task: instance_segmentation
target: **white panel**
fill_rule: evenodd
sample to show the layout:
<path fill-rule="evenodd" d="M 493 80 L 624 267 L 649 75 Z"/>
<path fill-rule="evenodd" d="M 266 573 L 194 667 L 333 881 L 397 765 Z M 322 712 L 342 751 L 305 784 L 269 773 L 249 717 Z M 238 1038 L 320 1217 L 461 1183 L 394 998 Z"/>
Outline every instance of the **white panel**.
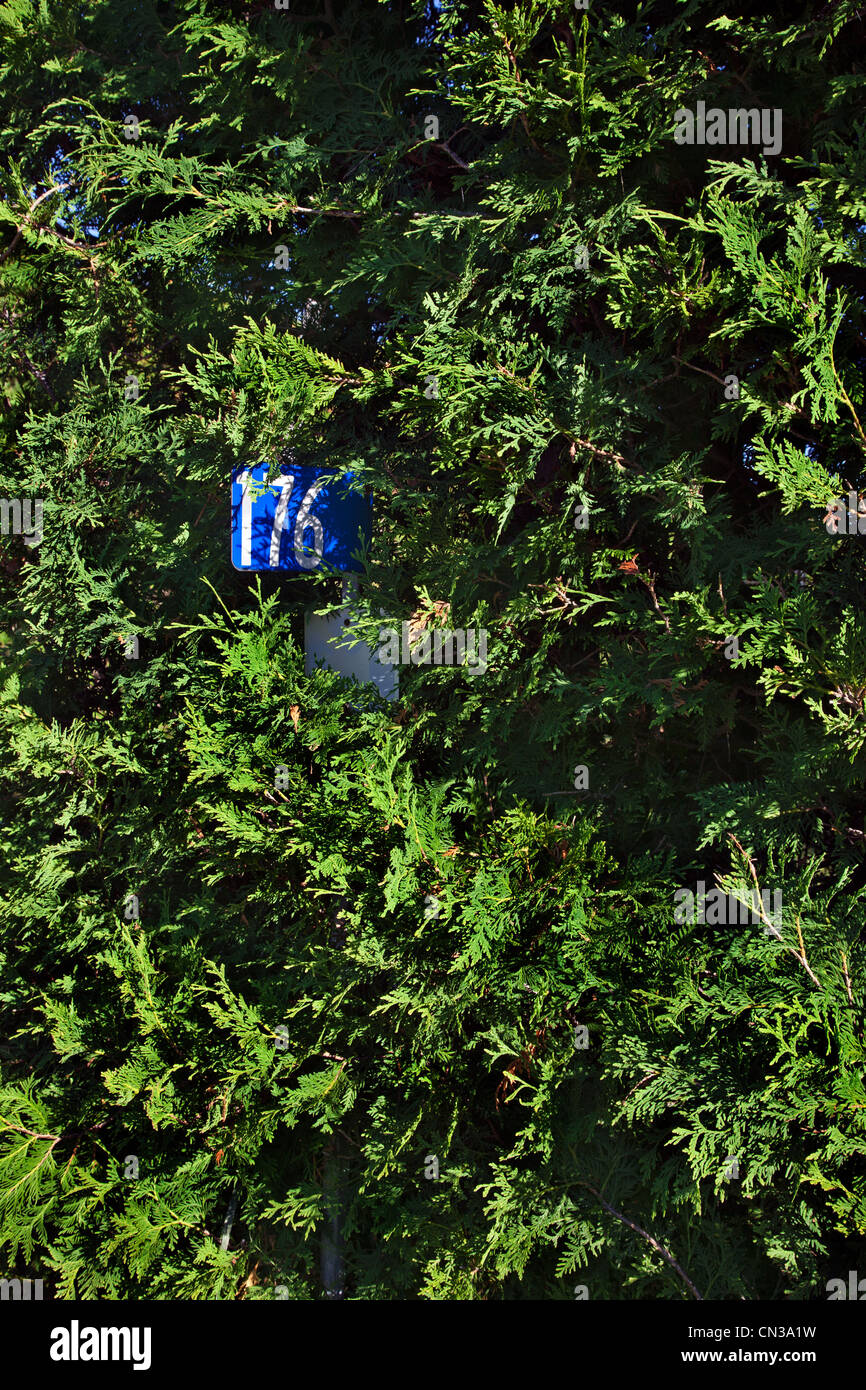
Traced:
<path fill-rule="evenodd" d="M 396 666 L 381 664 L 376 650 L 361 642 L 352 647 L 339 648 L 334 645 L 337 639 L 349 629 L 350 609 L 345 605 L 340 612 L 324 618 L 309 609 L 305 615 L 305 668 L 307 676 L 313 672 L 318 658 L 330 669 L 348 677 L 355 677 L 360 684 L 373 683 L 385 699 L 397 699 L 398 679 Z"/>

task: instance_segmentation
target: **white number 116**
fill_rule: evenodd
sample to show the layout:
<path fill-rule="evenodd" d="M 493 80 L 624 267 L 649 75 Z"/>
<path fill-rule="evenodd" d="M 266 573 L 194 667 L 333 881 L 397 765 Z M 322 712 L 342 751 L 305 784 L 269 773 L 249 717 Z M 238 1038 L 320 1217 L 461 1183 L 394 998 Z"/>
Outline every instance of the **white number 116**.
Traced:
<path fill-rule="evenodd" d="M 323 558 L 324 534 L 320 520 L 309 513 L 316 496 L 329 480 L 325 477 L 315 481 L 306 492 L 297 513 L 294 529 L 294 552 L 296 561 L 302 569 L 309 570 L 316 568 Z M 268 486 L 281 489 L 276 506 L 270 544 L 269 561 L 270 567 L 278 567 L 281 541 L 295 475 L 282 473 Z M 241 563 L 248 566 L 251 562 L 252 538 L 252 498 L 250 490 L 250 471 L 246 470 L 237 477 L 242 486 L 241 521 L 242 550 Z M 312 545 L 305 545 L 304 536 L 309 529 L 313 534 Z"/>

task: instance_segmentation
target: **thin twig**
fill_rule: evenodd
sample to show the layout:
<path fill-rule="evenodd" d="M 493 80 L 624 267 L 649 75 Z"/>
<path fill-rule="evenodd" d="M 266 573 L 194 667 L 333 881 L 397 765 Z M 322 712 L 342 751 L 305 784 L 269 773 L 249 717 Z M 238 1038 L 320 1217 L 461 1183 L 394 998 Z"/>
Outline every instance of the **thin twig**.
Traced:
<path fill-rule="evenodd" d="M 700 373 L 706 375 L 720 384 L 725 385 L 725 380 L 714 373 L 684 360 L 675 354 L 675 360 L 683 366 Z"/>
<path fill-rule="evenodd" d="M 30 207 L 29 212 L 25 214 L 25 225 L 18 228 L 12 242 L 0 255 L 0 263 L 6 260 L 12 253 L 22 237 L 25 226 L 29 225 L 32 214 L 39 205 L 47 198 L 74 185 L 74 180 L 67 183 L 55 186 L 47 190 L 33 201 Z M 47 227 L 43 230 L 52 230 Z"/>
<path fill-rule="evenodd" d="M 639 574 L 639 577 L 649 591 L 654 607 L 665 624 L 666 630 L 670 635 L 671 630 L 669 620 L 658 604 L 653 581 Z"/>
<path fill-rule="evenodd" d="M 23 348 L 19 350 L 18 359 L 26 368 L 31 374 L 38 384 L 46 393 L 54 404 L 57 400 L 55 392 L 48 382 L 46 374 L 39 369 L 32 363 L 25 350 Z"/>
<path fill-rule="evenodd" d="M 656 1070 L 652 1070 L 641 1078 L 622 1101 L 619 1102 L 622 1106 L 632 1094 L 644 1084 L 651 1079 L 659 1074 Z"/>
<path fill-rule="evenodd" d="M 318 215 L 333 216 L 351 220 L 359 217 L 363 214 L 359 211 L 348 211 L 337 208 L 319 208 L 289 203 L 288 200 L 283 200 L 274 206 L 273 213 L 283 208 L 290 212 L 311 215 Z"/>
<path fill-rule="evenodd" d="M 515 81 L 518 88 L 523 86 L 516 60 L 509 41 L 494 25 L 494 30 L 502 40 L 513 70 Z M 535 140 L 530 132 L 525 111 L 522 111 L 519 118 L 529 141 L 535 151 L 548 162 L 553 158 L 543 150 Z"/>
<path fill-rule="evenodd" d="M 863 444 L 866 445 L 866 437 L 855 409 L 846 390 L 835 364 L 833 349 L 834 344 L 831 340 L 830 347 L 830 361 L 834 376 L 842 396 L 852 415 L 858 435 Z"/>
<path fill-rule="evenodd" d="M 823 988 L 806 960 L 805 949 L 798 925 L 798 933 L 801 945 L 802 954 L 798 954 L 794 948 L 785 944 L 781 933 L 767 915 L 763 905 L 760 888 L 752 859 L 745 851 L 735 836 L 731 832 L 728 837 L 736 846 L 747 863 L 755 886 L 757 901 L 756 909 L 769 932 L 782 943 L 784 947 L 803 967 L 818 989 Z"/>
<path fill-rule="evenodd" d="M 447 142 L 438 142 L 434 144 L 434 148 L 441 150 L 447 154 L 461 169 L 469 171 L 471 166 L 464 161 L 455 152 L 451 150 Z"/>
<path fill-rule="evenodd" d="M 692 1281 L 679 1264 L 665 1247 L 635 1222 L 625 1216 L 608 1203 L 591 1184 L 583 1180 L 578 1180 L 578 1185 L 585 1187 L 593 1194 L 605 1209 L 613 1215 L 622 1223 L 642 1236 L 665 1260 L 677 1273 L 685 1283 L 694 1298 L 699 1301 L 703 1301 L 702 1296 Z"/>
<path fill-rule="evenodd" d="M 574 437 L 573 441 L 575 445 L 586 449 L 597 456 L 609 458 L 621 464 L 633 467 L 637 466 L 624 456 L 614 451 L 603 449 L 582 438 Z"/>
<path fill-rule="evenodd" d="M 22 1126 L 14 1124 L 0 1115 L 0 1122 L 8 1128 L 20 1133 L 25 1134 L 36 1140 L 49 1139 L 55 1143 L 59 1141 L 62 1136 L 55 1136 L 45 1133 L 38 1133 Z"/>
<path fill-rule="evenodd" d="M 844 951 L 840 952 L 842 958 L 844 975 L 849 1003 L 853 1006 L 854 1003 L 852 993 L 851 984 L 848 972 L 847 961 Z"/>

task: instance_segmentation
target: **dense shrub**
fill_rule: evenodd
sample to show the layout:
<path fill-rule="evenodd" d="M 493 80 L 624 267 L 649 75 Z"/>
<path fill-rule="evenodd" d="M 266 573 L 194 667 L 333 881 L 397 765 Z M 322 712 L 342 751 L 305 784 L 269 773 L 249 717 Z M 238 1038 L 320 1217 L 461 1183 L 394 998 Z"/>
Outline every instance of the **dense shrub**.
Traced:
<path fill-rule="evenodd" d="M 0 488 L 7 499 L 43 499 L 43 540 L 4 536 L 0 958 L 0 1250 L 7 1270 L 45 1274 L 57 1298 L 321 1297 L 320 1250 L 340 1221 L 347 1298 L 492 1299 L 821 1298 L 866 1226 L 863 946 L 866 655 L 862 539 L 827 530 L 827 507 L 862 483 L 864 436 L 864 20 L 855 0 L 651 0 L 578 10 L 561 0 L 492 4 L 293 0 L 291 11 L 241 0 L 12 0 L 1 6 Z M 241 575 L 228 559 L 228 472 L 241 460 L 279 461 L 288 443 L 309 462 L 353 472 L 374 497 L 374 543 L 358 594 L 359 630 L 375 645 L 382 621 L 487 631 L 487 671 L 409 665 L 392 704 L 325 671 L 304 675 L 303 609 L 336 607 L 338 580 Z M 676 143 L 676 110 L 698 105 L 781 112 L 782 150 Z M 719 878 L 725 892 L 781 894 L 781 914 L 755 923 L 680 920 L 675 894 Z"/>

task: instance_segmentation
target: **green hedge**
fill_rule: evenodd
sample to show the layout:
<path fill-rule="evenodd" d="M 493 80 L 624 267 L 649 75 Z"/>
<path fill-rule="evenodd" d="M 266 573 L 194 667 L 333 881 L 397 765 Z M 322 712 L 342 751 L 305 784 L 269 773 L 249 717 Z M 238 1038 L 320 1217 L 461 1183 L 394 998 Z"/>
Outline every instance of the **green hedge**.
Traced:
<path fill-rule="evenodd" d="M 827 528 L 827 507 L 862 483 L 864 443 L 864 18 L 856 0 L 725 0 L 493 4 L 294 0 L 290 11 L 238 0 L 11 0 L 0 7 L 0 491 L 44 503 L 43 539 L 0 538 L 5 753 L 0 766 L 0 1263 L 6 1273 L 42 1274 L 56 1298 L 319 1298 L 337 1216 L 345 1297 L 363 1299 L 825 1299 L 827 1279 L 845 1276 L 866 1228 L 864 1044 L 864 569 L 861 538 Z M 393 704 L 326 671 L 304 675 L 303 609 L 339 603 L 334 579 L 241 575 L 228 558 L 229 470 L 241 461 L 278 460 L 288 443 L 311 463 L 353 471 L 374 496 L 374 545 L 358 593 L 358 630 L 375 646 L 382 623 L 485 630 L 488 670 L 404 667 Z M 781 112 L 782 147 L 678 145 L 675 112 L 698 107 Z M 782 911 L 754 923 L 680 919 L 677 894 L 702 882 L 744 901 L 759 887 Z"/>

